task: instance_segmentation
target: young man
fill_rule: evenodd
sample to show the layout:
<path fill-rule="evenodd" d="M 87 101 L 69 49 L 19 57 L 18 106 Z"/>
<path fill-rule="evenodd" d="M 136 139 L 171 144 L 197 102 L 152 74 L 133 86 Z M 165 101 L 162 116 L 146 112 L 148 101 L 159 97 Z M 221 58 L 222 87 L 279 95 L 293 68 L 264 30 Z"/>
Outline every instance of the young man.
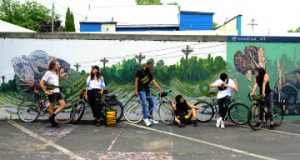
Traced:
<path fill-rule="evenodd" d="M 203 107 L 199 107 L 195 106 L 189 102 L 184 99 L 182 95 L 177 95 L 175 98 L 176 104 L 172 103 L 172 106 L 175 112 L 175 121 L 178 125 L 180 127 L 185 127 L 185 125 L 187 125 L 191 123 L 193 123 L 194 127 L 198 126 L 197 125 L 197 115 L 196 110 L 198 109 L 203 110 Z"/>
<path fill-rule="evenodd" d="M 66 73 L 61 73 L 64 71 L 60 71 L 60 65 L 58 61 L 56 60 L 52 60 L 49 65 L 48 71 L 45 74 L 42 78 L 40 82 L 40 86 L 41 88 L 45 93 L 48 97 L 50 105 L 49 106 L 49 120 L 52 125 L 52 127 L 56 127 L 57 125 L 56 121 L 55 120 L 55 116 L 63 110 L 65 106 L 65 102 L 62 97 L 60 93 L 59 82 L 59 77 L 63 77 L 68 74 Z M 55 106 L 55 102 L 58 101 L 60 105 L 54 112 Z M 45 81 L 46 82 L 48 83 L 50 87 L 47 88 L 45 85 Z"/>
<path fill-rule="evenodd" d="M 254 85 L 251 93 L 250 94 L 250 95 L 254 95 L 258 86 L 260 89 L 260 95 L 264 95 L 263 96 L 265 99 L 265 104 L 267 108 L 268 106 L 269 111 L 270 123 L 270 127 L 268 128 L 272 130 L 275 129 L 273 115 L 273 94 L 269 85 L 269 76 L 266 72 L 264 68 L 260 67 L 259 67 L 255 69 L 255 73 L 256 77 Z M 261 128 L 263 123 L 264 109 L 265 108 L 261 107 L 260 110 L 259 122 L 254 126 Z"/>
<path fill-rule="evenodd" d="M 225 118 L 230 102 L 230 98 L 233 90 L 237 92 L 238 90 L 233 80 L 229 79 L 226 73 L 221 73 L 220 77 L 221 78 L 217 80 L 212 84 L 209 86 L 212 88 L 218 88 L 217 99 L 218 99 L 219 113 L 220 117 L 218 118 L 216 122 L 216 126 L 217 128 L 222 127 L 220 128 L 225 128 L 224 122 Z"/>
<path fill-rule="evenodd" d="M 162 93 L 163 91 L 157 83 L 154 78 L 150 71 L 152 70 L 154 61 L 152 60 L 154 59 L 149 59 L 151 60 L 148 60 L 144 68 L 141 69 L 137 71 L 135 78 L 135 95 L 140 97 L 141 101 L 142 101 L 143 111 L 143 116 L 144 122 L 146 126 L 150 126 L 153 122 L 153 124 L 158 124 L 159 122 L 148 116 L 151 115 L 152 117 L 152 110 L 154 103 L 151 96 L 149 85 L 150 82 L 152 82 L 155 87 Z M 148 110 L 147 108 L 147 104 L 146 100 L 148 101 L 149 105 Z M 149 110 L 150 112 L 150 113 L 148 112 Z"/>

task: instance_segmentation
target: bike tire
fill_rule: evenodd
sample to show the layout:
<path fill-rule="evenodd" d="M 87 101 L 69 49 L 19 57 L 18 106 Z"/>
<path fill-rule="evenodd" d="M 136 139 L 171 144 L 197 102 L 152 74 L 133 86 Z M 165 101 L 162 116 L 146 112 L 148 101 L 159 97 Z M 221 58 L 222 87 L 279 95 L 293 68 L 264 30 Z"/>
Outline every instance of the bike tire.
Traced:
<path fill-rule="evenodd" d="M 171 104 L 167 103 L 162 103 L 159 107 L 159 114 L 160 118 L 163 123 L 168 125 L 173 124 L 173 123 L 175 119 L 175 115 L 174 110 Z"/>
<path fill-rule="evenodd" d="M 230 120 L 234 123 L 239 125 L 243 125 L 247 124 L 249 120 L 248 117 L 248 111 L 249 109 L 247 105 L 246 107 L 246 105 L 242 103 L 236 102 L 236 103 L 231 104 L 228 110 L 228 115 Z"/>
<path fill-rule="evenodd" d="M 213 119 L 215 112 L 214 108 L 213 107 L 210 103 L 206 102 L 202 101 L 204 102 L 198 102 L 194 104 L 195 106 L 200 107 L 200 106 L 204 107 L 204 110 L 200 110 L 198 109 L 196 110 L 197 114 L 197 117 L 198 121 L 205 123 L 211 121 Z"/>
<path fill-rule="evenodd" d="M 255 131 L 262 129 L 260 128 L 255 126 L 258 122 L 259 121 L 260 109 L 258 104 L 254 104 L 249 108 L 248 113 L 248 121 L 249 119 L 248 123 L 251 129 Z"/>
<path fill-rule="evenodd" d="M 59 113 L 55 116 L 55 121 L 60 124 L 65 124 L 70 123 L 73 119 L 75 115 L 74 107 L 76 106 L 71 106 L 73 107 L 63 109 L 63 111 Z"/>
<path fill-rule="evenodd" d="M 81 119 L 83 116 L 85 111 L 86 105 L 86 104 L 83 100 L 79 100 L 81 101 L 78 101 L 75 105 L 73 109 L 74 114 L 75 114 L 72 121 L 73 124 L 78 124 Z M 71 111 L 70 114 L 73 114 Z"/>
<path fill-rule="evenodd" d="M 284 106 L 277 102 L 274 102 L 273 109 L 273 113 L 274 111 L 273 116 L 274 122 L 276 126 L 280 126 L 282 123 L 284 119 L 285 111 L 283 107 Z"/>
<path fill-rule="evenodd" d="M 126 120 L 131 123 L 139 123 L 143 118 L 142 109 L 142 105 L 140 101 L 137 101 L 135 100 L 130 102 L 124 107 L 124 111 L 123 114 Z"/>
<path fill-rule="evenodd" d="M 37 120 L 40 114 L 40 113 L 37 109 L 38 105 L 37 105 L 33 103 L 29 104 L 25 104 L 23 101 L 18 107 L 17 112 L 17 114 L 20 120 L 24 122 L 29 123 L 33 122 Z"/>

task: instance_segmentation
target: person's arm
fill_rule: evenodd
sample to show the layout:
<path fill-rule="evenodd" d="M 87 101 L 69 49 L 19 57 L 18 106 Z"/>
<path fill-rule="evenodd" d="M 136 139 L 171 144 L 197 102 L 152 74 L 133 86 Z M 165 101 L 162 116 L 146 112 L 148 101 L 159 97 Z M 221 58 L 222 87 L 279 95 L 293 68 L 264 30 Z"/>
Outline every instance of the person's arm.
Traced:
<path fill-rule="evenodd" d="M 156 81 L 157 80 L 153 79 L 152 82 L 155 87 L 162 93 L 163 91 Z"/>
<path fill-rule="evenodd" d="M 226 84 L 224 84 L 224 86 L 230 88 L 236 92 L 238 92 L 238 89 L 234 82 L 233 83 L 229 83 L 232 85 Z"/>
<path fill-rule="evenodd" d="M 100 77 L 101 83 L 101 87 L 100 94 L 103 95 L 105 87 L 105 84 L 103 76 Z"/>
<path fill-rule="evenodd" d="M 190 109 L 191 108 L 203 110 L 203 107 L 201 106 L 196 106 L 188 102 L 186 102 Z"/>
<path fill-rule="evenodd" d="M 210 88 L 217 88 L 222 86 L 222 84 L 218 84 L 217 81 L 218 83 L 218 80 L 214 82 L 215 83 L 210 84 Z"/>
<path fill-rule="evenodd" d="M 269 80 L 269 78 L 268 74 L 265 74 L 264 76 L 262 88 L 262 93 L 265 98 L 266 93 L 265 95 L 265 93 L 266 85 Z"/>
<path fill-rule="evenodd" d="M 46 90 L 46 88 L 44 84 L 45 82 L 45 80 L 41 80 L 40 82 L 40 86 L 41 88 L 47 96 L 51 95 L 52 93 Z"/>
<path fill-rule="evenodd" d="M 138 85 L 139 77 L 136 77 L 135 80 L 135 96 L 138 96 Z"/>
<path fill-rule="evenodd" d="M 86 83 L 86 87 L 84 97 L 87 101 L 88 99 L 88 93 L 87 95 L 88 91 L 89 84 L 90 80 L 89 82 L 90 77 L 88 77 Z"/>
<path fill-rule="evenodd" d="M 250 95 L 254 95 L 256 92 L 256 90 L 258 86 L 256 79 L 255 80 L 254 85 L 250 94 Z"/>
<path fill-rule="evenodd" d="M 69 74 L 65 72 L 64 73 L 64 69 L 61 69 L 59 73 L 59 77 L 63 78 L 64 77 Z"/>

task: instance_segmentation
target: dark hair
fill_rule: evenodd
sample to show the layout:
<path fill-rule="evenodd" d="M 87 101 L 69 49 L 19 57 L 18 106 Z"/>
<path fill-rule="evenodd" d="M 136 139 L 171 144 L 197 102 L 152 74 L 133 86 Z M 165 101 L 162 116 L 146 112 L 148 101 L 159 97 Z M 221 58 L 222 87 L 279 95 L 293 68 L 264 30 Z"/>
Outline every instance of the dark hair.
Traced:
<path fill-rule="evenodd" d="M 262 83 L 265 75 L 266 73 L 265 69 L 261 67 L 257 67 L 259 68 L 255 68 L 255 71 L 259 72 L 258 73 L 258 75 L 256 77 L 256 81 L 260 83 Z"/>
<path fill-rule="evenodd" d="M 177 95 L 175 98 L 176 103 L 179 104 L 180 103 L 180 99 L 184 96 L 180 95 Z"/>
<path fill-rule="evenodd" d="M 53 70 L 57 62 L 58 64 L 58 61 L 56 60 L 52 60 L 49 65 L 48 70 Z"/>
<path fill-rule="evenodd" d="M 222 81 L 226 81 L 224 80 L 228 79 L 228 77 L 226 73 L 222 73 L 220 74 L 220 78 Z"/>
<path fill-rule="evenodd" d="M 95 65 L 96 66 L 92 66 L 91 73 L 90 72 L 91 78 L 90 76 L 91 80 L 93 80 L 95 76 L 97 77 L 97 80 L 99 80 L 101 76 L 100 72 L 99 73 L 100 68 L 99 70 L 99 66 Z M 94 70 L 92 69 L 97 69 L 98 71 L 97 73 L 96 71 L 96 75 L 92 72 Z"/>

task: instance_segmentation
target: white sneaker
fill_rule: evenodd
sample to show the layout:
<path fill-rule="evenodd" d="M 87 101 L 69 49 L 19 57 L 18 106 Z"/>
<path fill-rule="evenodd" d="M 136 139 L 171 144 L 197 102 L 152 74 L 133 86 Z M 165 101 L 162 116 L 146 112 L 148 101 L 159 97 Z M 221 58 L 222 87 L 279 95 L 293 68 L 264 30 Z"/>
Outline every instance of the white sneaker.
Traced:
<path fill-rule="evenodd" d="M 225 129 L 223 128 L 225 128 L 224 122 L 225 121 L 221 120 L 221 128 Z"/>
<path fill-rule="evenodd" d="M 157 121 L 153 119 L 149 119 L 149 121 L 153 124 L 159 124 L 159 121 Z"/>
<path fill-rule="evenodd" d="M 220 118 L 216 120 L 216 127 L 219 128 L 221 123 L 222 118 Z"/>
<path fill-rule="evenodd" d="M 144 122 L 146 126 L 150 126 L 151 124 L 152 123 L 148 120 L 150 119 L 144 119 Z"/>

